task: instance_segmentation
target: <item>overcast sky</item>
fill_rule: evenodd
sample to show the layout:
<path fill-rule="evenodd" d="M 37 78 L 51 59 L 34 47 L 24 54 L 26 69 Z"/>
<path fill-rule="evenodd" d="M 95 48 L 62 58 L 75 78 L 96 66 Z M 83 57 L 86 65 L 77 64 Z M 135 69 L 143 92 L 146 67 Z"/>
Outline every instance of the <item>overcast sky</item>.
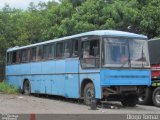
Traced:
<path fill-rule="evenodd" d="M 25 9 L 27 8 L 30 2 L 34 2 L 36 4 L 40 1 L 44 2 L 51 1 L 53 0 L 0 0 L 0 8 L 1 10 L 2 6 L 3 8 L 6 3 L 10 5 L 10 7 L 14 8 L 18 8 Z M 54 0 L 57 1 L 59 0 Z"/>

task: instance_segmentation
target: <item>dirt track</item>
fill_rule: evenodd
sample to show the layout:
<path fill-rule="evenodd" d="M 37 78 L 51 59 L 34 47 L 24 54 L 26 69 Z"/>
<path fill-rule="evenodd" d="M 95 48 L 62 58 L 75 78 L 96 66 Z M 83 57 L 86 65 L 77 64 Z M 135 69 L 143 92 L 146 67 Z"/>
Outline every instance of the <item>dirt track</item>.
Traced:
<path fill-rule="evenodd" d="M 90 107 L 82 104 L 78 104 L 77 101 L 73 100 L 72 101 L 70 100 L 64 101 L 64 99 L 60 99 L 60 100 L 54 97 L 46 98 L 48 97 L 40 97 L 20 95 L 10 95 L 0 94 L 0 113 L 10 113 L 17 114 L 22 113 L 27 114 L 33 113 L 44 114 L 148 114 L 146 113 L 151 114 L 151 113 L 156 114 L 156 113 L 160 114 L 160 108 L 159 108 L 152 106 L 147 106 L 137 105 L 136 107 L 132 108 L 128 107 L 126 108 L 120 105 L 122 104 L 118 103 L 114 103 L 112 104 L 118 107 L 117 109 L 105 108 L 98 108 L 98 110 L 90 110 Z M 77 103 L 72 103 L 74 102 L 76 102 Z"/>

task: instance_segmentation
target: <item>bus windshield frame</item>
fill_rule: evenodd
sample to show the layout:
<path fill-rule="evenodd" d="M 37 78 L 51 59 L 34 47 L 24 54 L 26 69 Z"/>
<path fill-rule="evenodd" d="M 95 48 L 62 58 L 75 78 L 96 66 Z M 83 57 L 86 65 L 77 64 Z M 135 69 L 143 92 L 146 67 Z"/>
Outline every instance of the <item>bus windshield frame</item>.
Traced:
<path fill-rule="evenodd" d="M 147 40 L 145 39 L 138 38 L 134 38 L 116 37 L 103 37 L 103 41 L 104 45 L 102 46 L 105 48 L 101 50 L 104 50 L 102 57 L 103 56 L 102 60 L 103 62 L 102 67 L 106 67 L 121 68 L 149 68 L 150 66 L 149 56 Z"/>

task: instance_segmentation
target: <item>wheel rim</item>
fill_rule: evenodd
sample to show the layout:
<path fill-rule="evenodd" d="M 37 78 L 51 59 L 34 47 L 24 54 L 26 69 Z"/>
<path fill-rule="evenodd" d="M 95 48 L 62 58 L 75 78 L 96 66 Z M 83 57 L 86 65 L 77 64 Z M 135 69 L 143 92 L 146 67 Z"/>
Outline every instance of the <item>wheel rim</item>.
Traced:
<path fill-rule="evenodd" d="M 140 95 L 142 96 L 138 97 L 138 101 L 142 102 L 142 100 L 143 102 L 146 96 L 144 95 Z"/>
<path fill-rule="evenodd" d="M 88 88 L 86 92 L 86 101 L 89 105 L 91 101 L 95 96 L 95 93 L 93 88 Z"/>
<path fill-rule="evenodd" d="M 155 96 L 155 99 L 158 104 L 160 104 L 160 91 L 158 91 Z"/>
<path fill-rule="evenodd" d="M 144 90 L 143 93 L 138 97 L 138 101 L 143 102 L 144 101 L 146 96 L 146 92 Z"/>

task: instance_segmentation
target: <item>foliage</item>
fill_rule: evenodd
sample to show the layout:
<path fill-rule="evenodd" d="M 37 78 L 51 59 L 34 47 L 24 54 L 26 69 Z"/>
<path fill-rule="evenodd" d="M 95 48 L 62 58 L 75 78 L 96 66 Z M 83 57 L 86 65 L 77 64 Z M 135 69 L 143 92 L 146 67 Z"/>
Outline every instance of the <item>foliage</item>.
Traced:
<path fill-rule="evenodd" d="M 0 84 L 0 92 L 5 93 L 14 94 L 19 92 L 19 89 L 18 89 L 11 85 L 9 85 L 4 82 L 3 82 L 1 83 Z"/>
<path fill-rule="evenodd" d="M 127 31 L 147 35 L 149 38 L 160 37 L 160 1 L 158 0 L 60 0 L 62 3 L 57 3 L 54 1 L 50 1 L 46 3 L 41 2 L 37 5 L 31 2 L 27 10 L 16 9 L 12 9 L 9 5 L 6 5 L 0 12 L 0 62 L 5 62 L 5 52 L 8 48 L 16 46 L 21 46 L 25 45 L 39 42 L 56 38 L 93 30 L 100 29 L 111 29 Z"/>

